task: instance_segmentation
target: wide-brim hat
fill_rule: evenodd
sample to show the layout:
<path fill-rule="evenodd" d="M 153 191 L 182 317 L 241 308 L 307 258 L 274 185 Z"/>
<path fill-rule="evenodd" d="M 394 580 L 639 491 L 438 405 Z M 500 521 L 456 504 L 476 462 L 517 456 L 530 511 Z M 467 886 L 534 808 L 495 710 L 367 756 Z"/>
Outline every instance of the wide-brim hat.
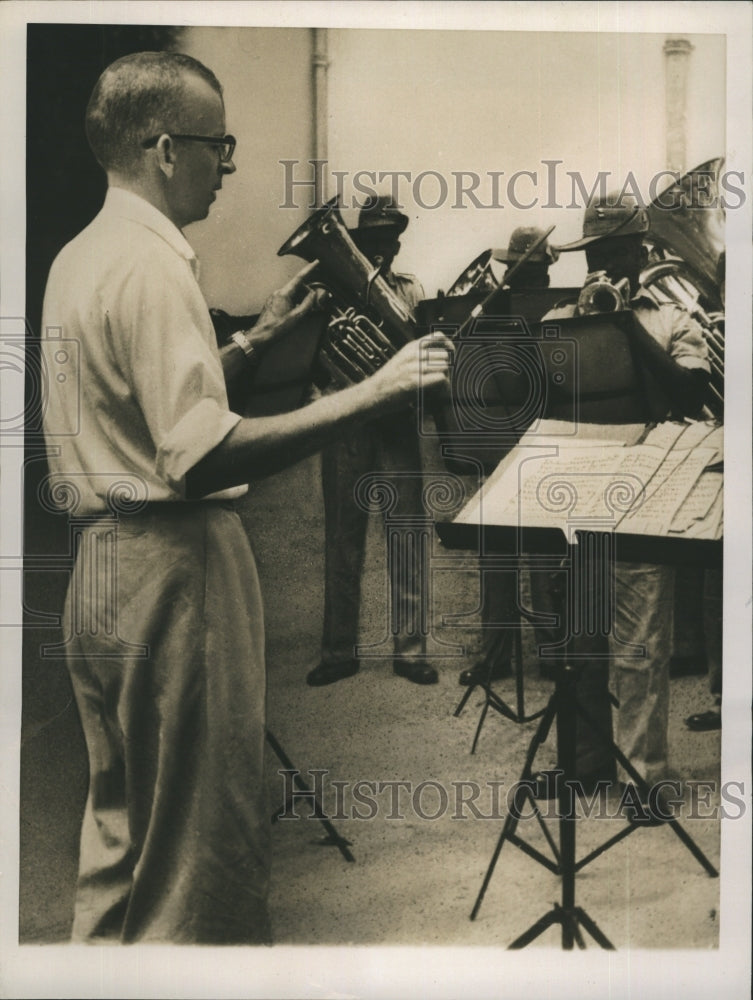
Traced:
<path fill-rule="evenodd" d="M 635 235 L 644 235 L 649 231 L 650 225 L 648 214 L 636 201 L 634 197 L 617 192 L 608 195 L 603 199 L 595 199 L 587 206 L 584 214 L 582 239 L 557 247 L 560 252 L 576 251 L 608 238 Z"/>
<path fill-rule="evenodd" d="M 371 199 L 360 209 L 357 226 L 351 233 L 358 234 L 377 229 L 390 229 L 395 231 L 396 235 L 402 234 L 408 226 L 409 217 L 400 211 L 391 196 L 383 195 Z"/>
<path fill-rule="evenodd" d="M 491 254 L 494 260 L 508 264 L 514 264 L 520 260 L 535 243 L 545 235 L 545 230 L 535 227 L 518 227 L 511 235 L 509 245 L 504 248 L 494 249 Z M 558 259 L 558 250 L 545 241 L 528 257 L 528 262 L 552 264 Z"/>

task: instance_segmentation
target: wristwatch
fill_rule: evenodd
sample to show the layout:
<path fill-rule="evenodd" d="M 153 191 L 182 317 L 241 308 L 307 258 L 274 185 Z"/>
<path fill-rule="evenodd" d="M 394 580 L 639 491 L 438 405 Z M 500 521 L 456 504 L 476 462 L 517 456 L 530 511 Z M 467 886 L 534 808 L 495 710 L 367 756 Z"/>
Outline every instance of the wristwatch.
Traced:
<path fill-rule="evenodd" d="M 242 350 L 247 360 L 251 361 L 256 353 L 256 349 L 247 336 L 241 331 L 237 331 L 232 334 L 230 339 Z"/>

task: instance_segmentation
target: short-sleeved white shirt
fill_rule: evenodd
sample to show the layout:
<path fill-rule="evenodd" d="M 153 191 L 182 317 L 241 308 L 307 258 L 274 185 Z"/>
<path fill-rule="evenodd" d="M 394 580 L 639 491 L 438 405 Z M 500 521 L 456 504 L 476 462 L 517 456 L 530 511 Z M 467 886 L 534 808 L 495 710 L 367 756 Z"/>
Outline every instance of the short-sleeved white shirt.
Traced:
<path fill-rule="evenodd" d="M 197 281 L 198 260 L 182 233 L 153 205 L 131 192 L 110 187 L 100 214 L 56 257 L 49 275 L 44 301 L 42 349 L 49 375 L 43 417 L 51 472 L 81 494 L 76 513 L 107 512 L 109 491 L 119 482 L 129 484 L 137 498 L 152 501 L 185 500 L 185 473 L 227 436 L 241 418 L 229 410 L 226 389 L 209 312 Z M 234 498 L 246 492 L 246 485 L 214 493 L 211 497 Z"/>

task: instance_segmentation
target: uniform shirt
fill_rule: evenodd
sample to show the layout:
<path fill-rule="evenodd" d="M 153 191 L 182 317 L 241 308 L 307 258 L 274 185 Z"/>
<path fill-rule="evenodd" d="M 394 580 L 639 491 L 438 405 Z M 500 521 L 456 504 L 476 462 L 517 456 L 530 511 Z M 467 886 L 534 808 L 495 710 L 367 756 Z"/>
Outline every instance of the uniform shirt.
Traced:
<path fill-rule="evenodd" d="M 55 258 L 49 277 L 44 300 L 42 348 L 50 377 L 44 425 L 52 474 L 71 484 L 80 497 L 75 513 L 107 512 L 111 489 L 119 482 L 127 482 L 138 500 L 171 501 L 185 499 L 185 473 L 227 436 L 241 418 L 229 410 L 226 389 L 209 312 L 197 282 L 198 260 L 180 231 L 158 209 L 132 192 L 110 187 L 100 214 Z M 246 485 L 211 494 L 213 498 L 234 498 L 248 491 Z"/>
<path fill-rule="evenodd" d="M 415 275 L 388 270 L 383 276 L 390 288 L 397 294 L 413 313 L 417 306 L 425 297 L 424 289 Z"/>
<path fill-rule="evenodd" d="M 646 330 L 680 366 L 710 372 L 707 347 L 701 327 L 685 309 L 673 303 L 658 304 L 645 289 L 639 289 L 637 294 L 631 299 L 630 306 L 636 318 Z M 575 315 L 576 303 L 568 303 L 550 310 L 542 319 L 547 320 L 570 318 Z"/>

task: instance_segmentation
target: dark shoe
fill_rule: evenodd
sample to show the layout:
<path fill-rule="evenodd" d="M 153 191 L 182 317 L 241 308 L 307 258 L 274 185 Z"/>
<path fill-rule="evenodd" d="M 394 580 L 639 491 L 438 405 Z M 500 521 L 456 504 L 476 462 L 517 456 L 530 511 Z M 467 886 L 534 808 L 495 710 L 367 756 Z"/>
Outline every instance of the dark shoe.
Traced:
<path fill-rule="evenodd" d="M 691 715 L 685 720 L 685 724 L 688 729 L 698 732 L 720 730 L 722 728 L 721 713 L 719 709 L 712 709 L 704 712 Z"/>
<path fill-rule="evenodd" d="M 692 655 L 690 656 L 673 656 L 670 661 L 669 670 L 670 678 L 675 678 L 689 676 L 698 676 L 706 674 L 708 669 L 707 664 L 706 657 L 702 655 Z"/>
<path fill-rule="evenodd" d="M 393 671 L 395 675 L 403 677 L 416 684 L 425 685 L 433 684 L 438 682 L 438 674 L 436 670 L 424 661 L 393 660 Z"/>
<path fill-rule="evenodd" d="M 306 677 L 306 681 L 309 686 L 324 686 L 353 675 L 359 671 L 359 660 L 349 660 L 347 661 L 332 663 L 321 663 L 310 671 Z"/>
<path fill-rule="evenodd" d="M 494 661 L 490 671 L 488 664 L 483 661 L 479 662 L 472 667 L 461 672 L 459 676 L 459 683 L 464 686 L 473 686 L 487 683 L 512 676 L 512 665 L 510 659 Z"/>

